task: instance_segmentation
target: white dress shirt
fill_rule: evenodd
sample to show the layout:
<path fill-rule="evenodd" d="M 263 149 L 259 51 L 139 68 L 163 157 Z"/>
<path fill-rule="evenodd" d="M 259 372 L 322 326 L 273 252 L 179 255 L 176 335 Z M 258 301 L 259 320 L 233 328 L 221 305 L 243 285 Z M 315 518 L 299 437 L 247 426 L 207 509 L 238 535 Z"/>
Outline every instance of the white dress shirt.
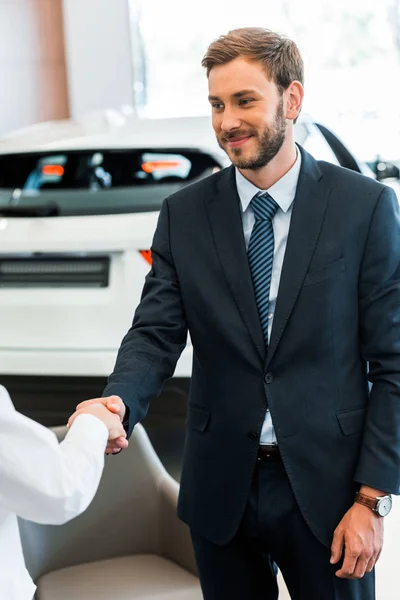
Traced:
<path fill-rule="evenodd" d="M 283 177 L 267 190 L 261 190 L 248 181 L 236 168 L 236 184 L 243 212 L 242 217 L 245 241 L 247 250 L 255 220 L 250 203 L 256 193 L 267 191 L 277 203 L 279 207 L 272 221 L 274 234 L 274 252 L 271 283 L 270 287 L 269 306 L 268 340 L 270 339 L 280 279 L 290 225 L 292 206 L 296 191 L 301 165 L 301 153 L 297 150 L 297 159 L 293 166 Z M 273 444 L 277 443 L 270 412 L 267 410 L 261 434 L 260 444 Z"/>
<path fill-rule="evenodd" d="M 108 429 L 100 419 L 88 414 L 80 415 L 72 425 L 63 442 L 59 444 L 53 432 L 16 411 L 5 388 L 0 385 L 0 598 L 6 600 L 32 600 L 36 588 L 25 567 L 17 521 L 17 516 L 40 523 L 53 524 L 62 524 L 82 513 L 91 502 L 98 488 L 104 464 L 104 453 L 108 437 Z"/>

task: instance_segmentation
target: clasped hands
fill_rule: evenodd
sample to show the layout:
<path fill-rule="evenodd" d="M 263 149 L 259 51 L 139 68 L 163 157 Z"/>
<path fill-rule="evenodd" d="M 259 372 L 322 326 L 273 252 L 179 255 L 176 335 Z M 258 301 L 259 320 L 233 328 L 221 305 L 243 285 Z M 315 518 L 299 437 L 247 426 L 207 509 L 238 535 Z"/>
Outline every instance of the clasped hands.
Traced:
<path fill-rule="evenodd" d="M 85 401 L 77 405 L 75 413 L 69 418 L 67 426 L 69 428 L 80 414 L 92 414 L 101 420 L 108 428 L 109 434 L 106 450 L 106 454 L 115 454 L 128 447 L 128 441 L 126 438 L 126 432 L 123 427 L 122 423 L 125 416 L 126 408 L 122 400 L 119 396 L 112 396 L 104 398 L 97 398 Z"/>

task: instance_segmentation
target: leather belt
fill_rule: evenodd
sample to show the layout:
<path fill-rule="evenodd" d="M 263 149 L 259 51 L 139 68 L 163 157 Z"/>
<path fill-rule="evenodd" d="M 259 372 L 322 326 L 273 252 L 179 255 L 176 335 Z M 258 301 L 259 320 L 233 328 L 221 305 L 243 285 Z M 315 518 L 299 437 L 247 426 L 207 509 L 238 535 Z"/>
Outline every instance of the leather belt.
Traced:
<path fill-rule="evenodd" d="M 258 451 L 257 460 L 263 462 L 275 460 L 281 460 L 281 457 L 278 445 L 259 445 Z"/>

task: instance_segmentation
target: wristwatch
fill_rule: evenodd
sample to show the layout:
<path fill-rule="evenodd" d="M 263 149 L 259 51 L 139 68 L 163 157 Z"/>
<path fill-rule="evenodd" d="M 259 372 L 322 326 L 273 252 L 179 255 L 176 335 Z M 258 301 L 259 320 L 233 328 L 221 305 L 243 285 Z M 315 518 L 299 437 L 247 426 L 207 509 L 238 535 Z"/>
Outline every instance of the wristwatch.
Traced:
<path fill-rule="evenodd" d="M 378 497 L 371 497 L 361 493 L 357 491 L 355 499 L 356 502 L 368 507 L 379 517 L 383 517 L 387 516 L 390 512 L 392 507 L 392 499 L 391 495 L 386 495 Z"/>

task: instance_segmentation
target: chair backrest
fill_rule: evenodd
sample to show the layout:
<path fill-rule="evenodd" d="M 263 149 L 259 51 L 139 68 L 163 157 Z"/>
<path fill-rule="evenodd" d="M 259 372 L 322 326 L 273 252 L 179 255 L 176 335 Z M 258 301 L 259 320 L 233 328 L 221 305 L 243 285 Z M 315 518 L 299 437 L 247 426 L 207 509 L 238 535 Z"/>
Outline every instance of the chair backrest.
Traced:
<path fill-rule="evenodd" d="M 20 528 L 23 547 L 27 568 L 34 580 L 46 573 L 59 568 L 103 559 L 138 553 L 158 553 L 160 544 L 159 535 L 159 485 L 166 473 L 147 436 L 143 427 L 138 423 L 130 440 L 129 448 L 118 455 L 106 457 L 106 463 L 97 495 L 85 513 L 65 525 L 59 526 L 40 525 L 20 519 Z M 53 429 L 60 441 L 66 435 L 66 427 L 58 427 Z"/>

